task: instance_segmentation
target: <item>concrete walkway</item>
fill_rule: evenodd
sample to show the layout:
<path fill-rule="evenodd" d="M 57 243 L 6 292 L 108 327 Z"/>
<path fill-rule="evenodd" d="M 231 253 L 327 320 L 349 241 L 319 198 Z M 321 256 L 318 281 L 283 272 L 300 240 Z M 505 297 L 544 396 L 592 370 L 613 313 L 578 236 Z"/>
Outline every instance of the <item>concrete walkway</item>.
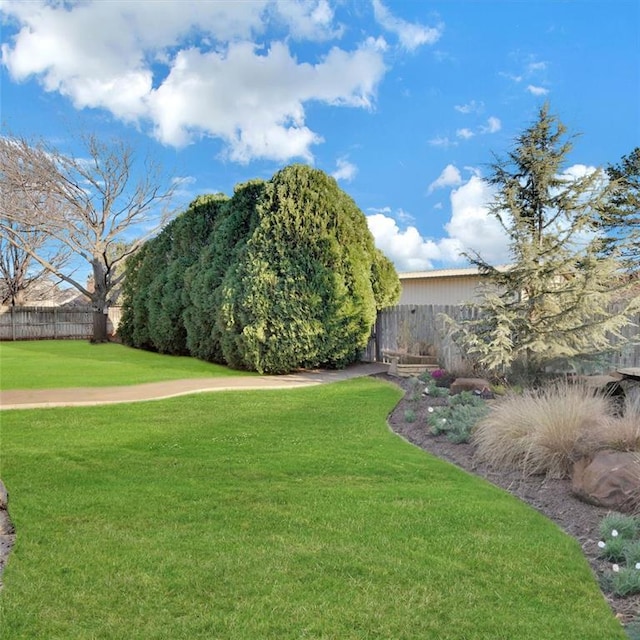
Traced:
<path fill-rule="evenodd" d="M 342 370 L 321 370 L 307 371 L 288 375 L 182 379 L 125 386 L 0 391 L 0 410 L 42 408 L 68 406 L 83 406 L 156 400 L 196 393 L 234 390 L 287 389 L 317 385 L 387 372 L 389 365 L 375 363 L 371 364 L 357 364 Z"/>

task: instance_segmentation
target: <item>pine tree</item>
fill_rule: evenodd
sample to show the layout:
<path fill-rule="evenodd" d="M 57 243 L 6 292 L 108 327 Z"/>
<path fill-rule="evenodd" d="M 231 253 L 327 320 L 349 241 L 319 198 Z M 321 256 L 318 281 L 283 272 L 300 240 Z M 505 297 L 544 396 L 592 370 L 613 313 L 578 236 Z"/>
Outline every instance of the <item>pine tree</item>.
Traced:
<path fill-rule="evenodd" d="M 476 254 L 467 257 L 486 275 L 487 288 L 476 319 L 458 323 L 459 336 L 466 352 L 491 371 L 504 373 L 516 365 L 534 376 L 553 362 L 598 355 L 609 350 L 611 334 L 618 335 L 640 303 L 638 299 L 628 295 L 629 283 L 615 254 L 603 255 L 604 239 L 593 231 L 598 212 L 608 197 L 608 188 L 602 172 L 597 171 L 578 177 L 562 172 L 572 146 L 566 135 L 566 128 L 545 104 L 539 111 L 537 120 L 516 139 L 516 143 L 505 159 L 496 159 L 489 181 L 497 190 L 490 211 L 500 222 L 508 237 L 511 263 L 507 269 L 498 269 Z"/>
<path fill-rule="evenodd" d="M 610 197 L 602 213 L 602 226 L 607 235 L 606 251 L 618 251 L 625 260 L 630 271 L 640 271 L 640 147 L 636 147 L 628 156 L 624 156 L 618 165 L 609 165 L 606 170 L 610 182 Z"/>

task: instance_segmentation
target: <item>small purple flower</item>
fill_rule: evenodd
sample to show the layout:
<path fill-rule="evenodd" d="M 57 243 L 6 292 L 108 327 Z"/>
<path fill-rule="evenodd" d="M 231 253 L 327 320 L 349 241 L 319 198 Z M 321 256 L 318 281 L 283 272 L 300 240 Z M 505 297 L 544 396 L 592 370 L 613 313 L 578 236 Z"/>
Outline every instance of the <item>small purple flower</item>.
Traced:
<path fill-rule="evenodd" d="M 435 370 L 431 372 L 431 374 L 432 378 L 437 379 L 435 380 L 442 378 L 445 374 L 447 372 L 441 369 L 435 369 Z"/>

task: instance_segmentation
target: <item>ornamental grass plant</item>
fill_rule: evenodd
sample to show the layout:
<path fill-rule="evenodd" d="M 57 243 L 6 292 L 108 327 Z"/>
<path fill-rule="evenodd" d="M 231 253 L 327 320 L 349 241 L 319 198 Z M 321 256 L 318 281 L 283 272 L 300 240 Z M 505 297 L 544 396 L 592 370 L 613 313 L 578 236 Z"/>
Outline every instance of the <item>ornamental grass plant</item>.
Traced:
<path fill-rule="evenodd" d="M 539 389 L 527 390 L 520 394 L 510 394 L 498 400 L 487 417 L 479 423 L 472 438 L 477 447 L 477 454 L 480 459 L 498 468 L 515 468 L 528 475 L 545 474 L 556 477 L 567 476 L 576 460 L 604 446 L 603 425 L 609 425 L 612 413 L 610 400 L 583 385 L 561 381 Z"/>
<path fill-rule="evenodd" d="M 612 417 L 606 422 L 604 429 L 599 429 L 594 435 L 602 442 L 603 446 L 622 451 L 640 451 L 640 393 L 634 394 L 630 393 L 626 396 L 623 411 L 623 415 Z"/>

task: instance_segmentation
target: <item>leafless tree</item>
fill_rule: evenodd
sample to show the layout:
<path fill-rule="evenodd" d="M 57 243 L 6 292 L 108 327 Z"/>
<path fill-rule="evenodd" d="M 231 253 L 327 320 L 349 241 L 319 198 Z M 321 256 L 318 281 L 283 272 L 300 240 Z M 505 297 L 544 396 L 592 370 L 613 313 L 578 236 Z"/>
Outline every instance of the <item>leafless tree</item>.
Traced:
<path fill-rule="evenodd" d="M 86 156 L 81 158 L 64 154 L 42 140 L 34 143 L 22 137 L 0 137 L 0 182 L 3 192 L 0 198 L 0 238 L 30 257 L 41 267 L 74 287 L 91 301 L 94 312 L 93 341 L 100 342 L 107 340 L 107 312 L 117 297 L 125 274 L 122 266 L 127 258 L 164 223 L 169 215 L 168 207 L 175 189 L 175 183 L 163 189 L 160 168 L 146 157 L 142 167 L 137 166 L 132 147 L 123 141 L 102 142 L 94 134 L 81 138 Z M 80 260 L 90 265 L 93 288 L 81 281 L 69 265 Z M 35 242 L 36 232 L 44 235 L 44 242 Z M 60 261 L 62 255 L 67 259 L 63 267 Z"/>
<path fill-rule="evenodd" d="M 14 244 L 8 241 L 6 237 L 0 235 L 0 303 L 15 306 L 24 305 L 26 292 L 45 280 L 48 274 L 47 270 L 36 263 L 30 255 Z M 42 247 L 46 239 L 46 234 L 38 230 L 16 229 L 16 222 L 6 221 L 6 227 L 14 229 L 16 233 L 29 234 L 30 238 L 29 242 L 35 247 Z M 61 264 L 56 256 L 52 256 L 53 263 Z"/>

